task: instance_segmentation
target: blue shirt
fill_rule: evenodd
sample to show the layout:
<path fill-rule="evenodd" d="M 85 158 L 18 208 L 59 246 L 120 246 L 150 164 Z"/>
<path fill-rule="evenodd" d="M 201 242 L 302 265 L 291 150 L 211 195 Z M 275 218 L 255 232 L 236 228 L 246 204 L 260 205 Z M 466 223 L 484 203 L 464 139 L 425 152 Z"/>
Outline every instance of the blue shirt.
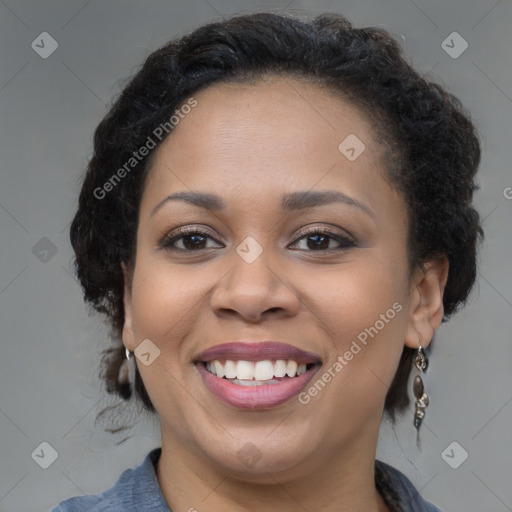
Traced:
<path fill-rule="evenodd" d="M 171 512 L 162 494 L 156 474 L 156 465 L 161 454 L 161 448 L 156 448 L 149 452 L 142 463 L 134 468 L 125 470 L 113 486 L 100 494 L 74 497 L 63 501 L 49 512 Z M 382 496 L 387 506 L 394 512 L 442 512 L 438 508 L 423 499 L 408 478 L 398 470 L 376 459 L 375 464 L 375 478 L 376 488 Z"/>

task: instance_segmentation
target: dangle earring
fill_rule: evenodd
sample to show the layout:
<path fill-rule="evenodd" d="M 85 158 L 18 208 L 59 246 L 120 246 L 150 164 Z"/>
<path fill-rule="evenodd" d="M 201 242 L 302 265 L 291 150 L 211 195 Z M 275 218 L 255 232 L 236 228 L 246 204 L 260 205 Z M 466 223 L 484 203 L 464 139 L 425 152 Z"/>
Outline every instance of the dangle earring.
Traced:
<path fill-rule="evenodd" d="M 119 392 L 124 399 L 126 400 L 130 398 L 132 393 L 131 384 L 133 377 L 135 363 L 133 357 L 133 363 L 131 364 L 130 352 L 127 347 L 125 350 L 126 358 L 122 362 L 119 369 L 118 380 L 119 388 Z"/>
<path fill-rule="evenodd" d="M 417 431 L 417 445 L 419 442 L 419 430 L 425 414 L 425 410 L 429 404 L 429 399 L 427 395 L 424 391 L 424 385 L 421 374 L 426 372 L 428 365 L 428 360 L 423 348 L 421 345 L 421 338 L 420 340 L 420 344 L 415 357 L 414 364 L 420 373 L 414 377 L 413 384 L 413 390 L 416 400 L 415 404 L 414 425 Z"/>

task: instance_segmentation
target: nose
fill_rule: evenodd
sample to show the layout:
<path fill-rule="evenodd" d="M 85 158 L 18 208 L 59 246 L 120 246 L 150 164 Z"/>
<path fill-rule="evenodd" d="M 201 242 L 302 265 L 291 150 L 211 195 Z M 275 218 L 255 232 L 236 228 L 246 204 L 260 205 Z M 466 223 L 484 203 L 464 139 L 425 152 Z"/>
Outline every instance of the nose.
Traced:
<path fill-rule="evenodd" d="M 287 280 L 287 276 L 282 267 L 275 269 L 270 267 L 264 252 L 255 261 L 248 263 L 235 253 L 233 257 L 233 264 L 231 270 L 227 272 L 218 284 L 211 297 L 211 308 L 217 316 L 238 316 L 251 323 L 261 322 L 270 315 L 274 318 L 284 318 L 296 315 L 300 308 L 300 300 L 292 285 Z"/>

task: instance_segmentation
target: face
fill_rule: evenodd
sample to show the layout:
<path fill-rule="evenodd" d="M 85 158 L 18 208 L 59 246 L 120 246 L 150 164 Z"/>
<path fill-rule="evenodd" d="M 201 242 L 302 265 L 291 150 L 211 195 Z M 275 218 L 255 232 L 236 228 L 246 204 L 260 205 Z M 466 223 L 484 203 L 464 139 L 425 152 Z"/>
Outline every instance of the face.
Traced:
<path fill-rule="evenodd" d="M 350 104 L 313 84 L 275 78 L 252 85 L 213 85 L 194 96 L 198 103 L 157 150 L 145 186 L 140 208 L 135 267 L 126 275 L 124 344 L 132 351 L 146 338 L 161 352 L 148 366 L 136 360 L 144 384 L 161 420 L 163 444 L 250 480 L 269 471 L 298 474 L 324 465 L 335 454 L 349 454 L 373 449 L 387 391 L 396 370 L 411 324 L 411 294 L 406 247 L 408 222 L 404 198 L 388 183 L 382 161 L 383 152 L 363 114 Z M 191 192 L 215 196 L 215 201 L 195 205 L 192 199 L 166 197 Z M 208 353 L 204 351 L 232 342 L 240 342 Z M 286 345 L 258 344 L 269 339 Z M 230 379 L 218 377 L 224 370 Z"/>

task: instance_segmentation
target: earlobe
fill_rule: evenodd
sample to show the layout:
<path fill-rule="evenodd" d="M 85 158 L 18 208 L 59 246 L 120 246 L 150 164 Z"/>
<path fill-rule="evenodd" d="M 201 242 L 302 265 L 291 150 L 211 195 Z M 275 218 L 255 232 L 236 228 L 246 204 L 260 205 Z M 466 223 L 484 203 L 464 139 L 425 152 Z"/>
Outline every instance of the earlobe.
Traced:
<path fill-rule="evenodd" d="M 424 348 L 430 343 L 435 331 L 441 323 L 444 315 L 443 296 L 448 277 L 449 267 L 449 262 L 445 255 L 444 257 L 430 261 L 424 265 L 422 269 L 417 269 L 414 276 L 412 284 L 408 326 L 406 332 L 405 341 L 405 345 L 412 348 L 418 348 L 420 338 L 421 343 Z"/>
<path fill-rule="evenodd" d="M 134 338 L 132 324 L 131 298 L 132 278 L 132 274 L 124 262 L 121 262 L 121 266 L 124 278 L 124 292 L 123 296 L 124 316 L 124 322 L 122 336 L 123 345 L 131 351 L 135 350 Z"/>

